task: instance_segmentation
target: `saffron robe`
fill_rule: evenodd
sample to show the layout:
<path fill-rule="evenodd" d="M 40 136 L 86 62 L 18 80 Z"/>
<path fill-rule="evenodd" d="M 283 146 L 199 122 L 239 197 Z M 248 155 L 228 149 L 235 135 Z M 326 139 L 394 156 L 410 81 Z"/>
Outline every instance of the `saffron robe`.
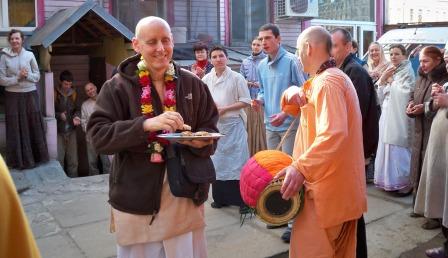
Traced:
<path fill-rule="evenodd" d="M 316 225 L 316 229 L 329 229 L 339 226 L 341 231 L 344 223 L 356 220 L 367 210 L 362 131 L 362 121 L 358 98 L 354 87 L 350 79 L 340 70 L 336 68 L 330 68 L 305 83 L 304 87 L 307 103 L 299 108 L 288 101 L 284 93 L 282 101 L 282 109 L 292 115 L 301 114 L 299 129 L 296 136 L 293 155 L 294 160 L 293 165 L 305 176 L 305 202 L 313 202 L 312 208 L 303 210 L 297 217 L 294 226 L 301 223 Z M 298 239 L 313 238 L 314 233 L 297 227 L 292 231 L 291 251 L 297 249 L 297 253 L 309 254 L 307 246 L 293 240 Z M 348 248 L 353 248 L 352 242 L 356 237 L 356 226 L 353 227 L 345 241 Z M 340 243 L 332 243 L 336 246 L 340 247 Z M 312 211 L 313 215 L 304 213 Z M 335 256 L 338 250 L 333 250 Z"/>

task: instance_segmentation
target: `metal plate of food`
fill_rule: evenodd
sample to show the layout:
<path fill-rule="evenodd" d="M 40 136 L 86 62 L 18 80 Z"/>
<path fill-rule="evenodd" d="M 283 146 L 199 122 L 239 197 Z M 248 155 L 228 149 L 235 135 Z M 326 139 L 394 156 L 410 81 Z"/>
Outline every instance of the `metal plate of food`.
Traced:
<path fill-rule="evenodd" d="M 220 133 L 211 133 L 203 131 L 197 132 L 183 131 L 185 132 L 177 133 L 169 133 L 157 135 L 157 137 L 172 141 L 187 140 L 202 140 L 213 139 L 217 139 L 224 136 L 226 136 Z"/>

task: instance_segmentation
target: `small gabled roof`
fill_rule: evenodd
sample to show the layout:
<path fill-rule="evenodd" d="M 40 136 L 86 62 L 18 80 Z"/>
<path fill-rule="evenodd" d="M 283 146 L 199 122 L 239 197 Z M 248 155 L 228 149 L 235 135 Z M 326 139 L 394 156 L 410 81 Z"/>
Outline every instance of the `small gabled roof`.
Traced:
<path fill-rule="evenodd" d="M 74 7 L 60 10 L 47 20 L 44 26 L 34 31 L 33 35 L 26 40 L 25 45 L 27 47 L 37 46 L 41 45 L 46 48 L 50 46 L 54 42 L 62 35 L 73 26 L 78 23 L 83 23 L 85 19 L 86 24 L 81 24 L 83 29 L 93 36 L 97 33 L 96 37 L 108 36 L 120 34 L 130 42 L 134 34 L 129 29 L 114 17 L 105 11 L 103 7 L 92 1 L 87 1 L 79 7 Z M 95 21 L 91 18 L 87 19 L 82 18 L 88 15 L 91 17 L 95 17 Z M 94 22 L 98 20 L 102 22 Z"/>

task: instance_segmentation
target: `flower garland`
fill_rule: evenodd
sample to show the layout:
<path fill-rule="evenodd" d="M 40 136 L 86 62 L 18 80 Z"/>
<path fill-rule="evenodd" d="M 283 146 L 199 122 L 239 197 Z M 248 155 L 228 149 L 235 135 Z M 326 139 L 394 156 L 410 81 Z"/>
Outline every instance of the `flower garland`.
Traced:
<path fill-rule="evenodd" d="M 154 112 L 154 108 L 152 104 L 151 89 L 151 78 L 145 62 L 142 57 L 140 62 L 137 64 L 139 81 L 142 91 L 140 101 L 142 114 L 147 118 L 151 118 L 155 116 Z M 163 112 L 170 111 L 176 111 L 176 99 L 175 88 L 176 88 L 174 63 L 170 62 L 168 69 L 165 74 L 164 78 L 165 84 L 165 91 L 163 103 Z M 148 136 L 148 149 L 150 154 L 150 161 L 153 163 L 160 163 L 164 161 L 162 157 L 162 152 L 165 146 L 169 144 L 169 142 L 165 140 L 157 138 L 157 132 L 150 132 Z"/>

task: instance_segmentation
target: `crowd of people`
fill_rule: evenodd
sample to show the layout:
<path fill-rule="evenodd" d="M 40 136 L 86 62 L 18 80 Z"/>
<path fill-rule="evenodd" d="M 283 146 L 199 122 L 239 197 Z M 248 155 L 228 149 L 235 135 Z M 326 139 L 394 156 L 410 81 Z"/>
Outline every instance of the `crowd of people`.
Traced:
<path fill-rule="evenodd" d="M 40 78 L 39 68 L 33 53 L 23 48 L 24 35 L 21 31 L 14 29 L 9 32 L 8 37 L 10 48 L 4 48 L 0 63 L 0 85 L 5 87 L 6 152 L 6 159 L 9 167 L 20 170 L 33 168 L 49 161 L 49 156 L 46 137 L 46 127 L 40 107 L 40 102 L 36 85 Z M 77 96 L 77 92 L 73 87 L 73 74 L 67 70 L 60 72 L 59 85 L 54 89 L 55 106 L 55 115 L 57 122 L 57 147 L 58 159 L 69 177 L 78 177 L 78 152 L 76 127 L 81 125 L 85 133 L 88 118 L 93 111 L 97 94 L 97 88 L 92 82 L 86 83 L 84 90 L 89 99 L 82 101 Z M 98 163 L 98 158 L 100 158 L 103 173 L 108 173 L 110 166 L 109 158 L 105 155 L 98 155 L 91 146 L 86 138 L 87 144 L 86 151 L 89 163 L 89 175 L 99 174 Z"/>
<path fill-rule="evenodd" d="M 448 198 L 445 192 L 448 186 L 447 176 L 447 162 L 446 147 L 447 139 L 446 128 L 448 116 L 441 114 L 446 112 L 448 96 L 447 92 L 448 82 L 447 73 L 448 49 L 443 50 L 435 46 L 427 46 L 420 49 L 418 75 L 416 79 L 405 48 L 399 44 L 392 44 L 389 48 L 390 62 L 385 58 L 383 49 L 378 43 L 374 42 L 369 47 L 368 61 L 366 68 L 375 84 L 381 109 L 379 136 L 379 141 L 375 159 L 375 175 L 374 184 L 378 187 L 399 196 L 406 196 L 412 193 L 414 208 L 411 217 L 425 217 L 426 221 L 421 227 L 425 229 L 434 229 L 442 227 L 443 234 L 448 239 L 447 227 L 448 223 L 446 210 Z M 446 240 L 443 247 L 426 250 L 426 256 L 431 257 L 447 257 L 448 253 L 448 240 Z"/>
<path fill-rule="evenodd" d="M 373 182 L 375 186 L 399 197 L 413 194 L 414 208 L 411 217 L 425 217 L 424 229 L 441 228 L 446 239 L 444 246 L 426 250 L 426 256 L 436 258 L 448 257 L 448 108 L 448 52 L 431 45 L 421 48 L 419 58 L 420 63 L 417 79 L 403 44 L 389 46 L 387 59 L 382 46 L 377 41 L 370 44 L 366 63 L 355 56 L 357 46 L 349 31 L 339 28 L 329 31 L 316 25 L 303 31 L 298 37 L 296 55 L 290 53 L 282 46 L 279 28 L 274 24 L 263 25 L 251 43 L 252 54 L 242 62 L 239 73 L 228 67 L 228 51 L 222 46 L 209 47 L 201 43 L 193 46 L 196 62 L 185 70 L 172 61 L 174 47 L 170 27 L 166 21 L 157 17 L 145 17 L 138 22 L 132 44 L 136 54 L 120 63 L 115 75 L 104 84 L 99 95 L 95 84 L 89 83 L 83 87 L 88 98 L 81 105 L 72 84 L 74 79 L 71 71 L 62 71 L 55 92 L 55 110 L 57 122 L 59 160 L 69 176 L 77 176 L 77 145 L 75 128 L 81 126 L 86 133 L 89 170 L 92 175 L 99 173 L 98 160 L 106 172 L 111 167 L 109 199 L 111 206 L 111 227 L 116 235 L 118 257 L 207 257 L 204 205 L 211 182 L 213 202 L 210 207 L 238 206 L 241 214 L 248 211 L 241 197 L 239 182 L 241 169 L 253 153 L 265 147 L 252 148 L 251 141 L 266 141 L 266 149 L 278 149 L 293 157 L 293 163 L 278 174 L 275 179 L 284 178 L 281 190 L 282 197 L 287 200 L 304 188 L 303 208 L 296 218 L 287 224 L 282 239 L 290 244 L 290 257 L 368 257 L 364 214 L 367 210 L 366 185 L 369 181 L 368 168 L 374 168 Z M 0 60 L 0 85 L 5 86 L 8 95 L 6 115 L 7 135 L 7 162 L 10 167 L 24 169 L 48 160 L 44 129 L 35 86 L 40 76 L 34 55 L 22 48 L 23 34 L 13 29 L 9 35 L 10 48 L 4 50 Z M 160 133 L 182 131 L 186 128 L 191 131 L 220 132 L 226 135 L 219 140 L 192 139 L 177 141 L 175 153 L 170 144 L 156 136 Z M 202 162 L 212 162 L 214 166 L 201 174 L 197 172 Z M 185 180 L 179 171 L 196 172 Z M 251 139 L 259 126 L 264 135 L 256 134 L 261 139 Z M 112 167 L 108 155 L 114 155 Z M 217 180 L 205 181 L 211 175 Z"/>

